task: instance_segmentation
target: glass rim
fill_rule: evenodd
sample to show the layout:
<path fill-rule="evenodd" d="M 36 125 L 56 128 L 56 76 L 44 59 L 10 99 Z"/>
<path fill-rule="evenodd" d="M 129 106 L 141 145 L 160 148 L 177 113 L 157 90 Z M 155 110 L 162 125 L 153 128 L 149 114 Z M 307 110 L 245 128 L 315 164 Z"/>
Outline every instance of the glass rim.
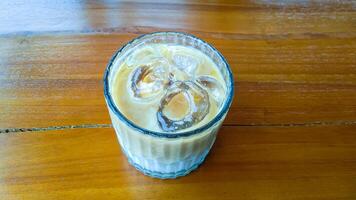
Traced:
<path fill-rule="evenodd" d="M 215 125 L 227 112 L 231 105 L 234 94 L 234 81 L 232 73 L 230 66 L 226 60 L 223 56 L 215 47 L 203 40 L 193 35 L 184 32 L 168 31 L 161 32 L 154 32 L 141 35 L 131 40 L 124 45 L 115 52 L 109 61 L 107 65 L 105 70 L 103 79 L 104 85 L 104 95 L 107 103 L 109 107 L 119 119 L 123 122 L 128 126 L 136 130 L 141 133 L 152 136 L 164 138 L 173 138 L 186 137 L 194 135 L 201 133 L 206 130 Z M 152 131 L 144 128 L 137 125 L 126 117 L 120 111 L 115 104 L 110 93 L 108 78 L 110 74 L 113 64 L 116 59 L 121 53 L 123 49 L 124 49 L 133 43 L 145 37 L 150 36 L 160 35 L 161 34 L 174 34 L 181 35 L 185 37 L 190 37 L 194 39 L 197 39 L 217 53 L 219 58 L 224 62 L 224 66 L 227 71 L 229 79 L 227 83 L 228 89 L 227 97 L 224 102 L 221 109 L 218 113 L 214 118 L 204 125 L 195 129 L 187 131 L 180 132 L 174 133 L 176 132 L 162 132 Z"/>

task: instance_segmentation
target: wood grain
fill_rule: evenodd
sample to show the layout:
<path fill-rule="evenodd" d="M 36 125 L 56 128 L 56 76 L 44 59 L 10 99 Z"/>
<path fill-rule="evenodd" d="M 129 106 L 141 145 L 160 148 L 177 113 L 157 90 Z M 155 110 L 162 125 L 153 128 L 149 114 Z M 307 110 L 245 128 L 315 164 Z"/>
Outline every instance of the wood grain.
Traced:
<path fill-rule="evenodd" d="M 289 1 L 285 0 L 273 1 L 256 0 L 188 1 L 175 0 L 167 2 L 156 0 L 115 1 L 84 1 L 6 0 L 0 2 L 0 199 L 203 199 L 356 199 L 356 6 L 354 1 Z M 226 57 L 232 68 L 237 89 L 233 103 L 215 144 L 205 163 L 196 171 L 188 176 L 175 180 L 158 180 L 144 176 L 128 164 L 120 149 L 110 122 L 103 95 L 102 77 L 106 64 L 116 49 L 135 37 L 148 32 L 169 30 L 189 32 L 211 43 Z"/>
<path fill-rule="evenodd" d="M 353 131 L 356 127 L 356 126 L 307 127 L 223 127 L 220 132 L 216 143 L 204 164 L 190 175 L 176 180 L 162 180 L 154 179 L 144 176 L 127 163 L 126 159 L 119 149 L 113 129 L 78 129 L 32 133 L 0 134 L 0 154 L 1 158 L 0 167 L 0 194 L 7 199 L 140 199 L 212 199 L 352 199 L 356 198 L 355 188 L 356 180 L 356 137 Z"/>
<path fill-rule="evenodd" d="M 330 122 L 335 121 L 356 121 L 356 55 L 355 51 L 356 43 L 354 39 L 327 38 L 321 39 L 274 39 L 270 40 L 258 39 L 246 39 L 236 40 L 216 38 L 212 36 L 202 35 L 204 39 L 216 46 L 226 57 L 232 68 L 237 87 L 236 96 L 229 114 L 225 123 L 230 125 L 307 123 L 318 121 Z M 117 48 L 138 35 L 132 34 L 112 34 L 106 35 L 33 36 L 27 37 L 20 36 L 0 39 L 0 43 L 6 44 L 0 47 L 0 52 L 3 57 L 0 63 L 0 107 L 0 127 L 8 128 L 13 127 L 30 127 L 60 125 L 98 123 L 110 123 L 103 96 L 102 75 L 108 61 L 113 53 Z"/>
<path fill-rule="evenodd" d="M 151 27 L 155 29 L 183 29 L 190 32 L 199 31 L 219 33 L 258 34 L 267 35 L 272 34 L 293 34 L 354 33 L 354 12 L 355 2 L 351 0 L 341 1 L 328 0 L 320 1 L 291 1 L 285 0 L 275 1 L 243 0 L 213 1 L 209 2 L 203 1 L 189 1 L 176 0 L 167 2 L 159 0 L 151 1 L 147 0 L 123 1 L 116 1 L 112 0 L 106 1 L 48 1 L 44 0 L 30 1 L 5 1 L 1 2 L 0 18 L 2 19 L 0 31 L 6 34 L 11 33 L 64 32 L 75 32 L 110 31 L 120 29 L 138 30 L 142 27 Z"/>

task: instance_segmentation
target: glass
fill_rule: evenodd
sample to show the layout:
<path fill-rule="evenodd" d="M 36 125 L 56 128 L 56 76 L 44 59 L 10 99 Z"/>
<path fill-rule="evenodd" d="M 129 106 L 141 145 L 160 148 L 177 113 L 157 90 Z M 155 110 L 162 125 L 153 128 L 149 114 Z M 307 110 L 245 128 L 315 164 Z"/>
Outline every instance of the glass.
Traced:
<path fill-rule="evenodd" d="M 139 36 L 126 44 L 114 54 L 107 66 L 104 76 L 104 93 L 109 112 L 117 137 L 122 149 L 128 160 L 135 168 L 147 175 L 154 177 L 163 179 L 168 178 L 174 178 L 185 175 L 195 169 L 202 163 L 209 152 L 215 140 L 217 132 L 223 121 L 231 105 L 234 92 L 234 82 L 230 67 L 224 57 L 215 48 L 204 41 L 192 35 L 179 32 L 157 32 Z M 212 59 L 220 71 L 225 81 L 226 93 L 222 106 L 216 116 L 209 122 L 204 125 L 193 130 L 173 133 L 151 131 L 138 126 L 124 116 L 120 111 L 113 100 L 111 93 L 113 83 L 116 73 L 120 66 L 133 51 L 145 45 L 155 43 L 181 45 L 188 47 L 194 48 L 202 52 Z"/>

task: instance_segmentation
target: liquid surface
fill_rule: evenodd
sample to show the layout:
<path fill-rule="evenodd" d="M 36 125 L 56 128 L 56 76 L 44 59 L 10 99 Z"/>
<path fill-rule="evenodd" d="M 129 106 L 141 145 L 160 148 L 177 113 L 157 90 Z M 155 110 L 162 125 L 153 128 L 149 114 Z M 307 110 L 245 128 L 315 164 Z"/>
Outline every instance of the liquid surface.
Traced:
<path fill-rule="evenodd" d="M 219 111 L 222 104 L 225 98 L 225 85 L 221 75 L 217 67 L 210 58 L 198 50 L 191 48 L 178 45 L 153 44 L 147 45 L 132 52 L 121 65 L 115 75 L 113 87 L 111 92 L 115 103 L 120 111 L 131 121 L 141 127 L 152 131 L 163 132 L 180 132 L 195 129 L 207 123 L 213 119 Z"/>

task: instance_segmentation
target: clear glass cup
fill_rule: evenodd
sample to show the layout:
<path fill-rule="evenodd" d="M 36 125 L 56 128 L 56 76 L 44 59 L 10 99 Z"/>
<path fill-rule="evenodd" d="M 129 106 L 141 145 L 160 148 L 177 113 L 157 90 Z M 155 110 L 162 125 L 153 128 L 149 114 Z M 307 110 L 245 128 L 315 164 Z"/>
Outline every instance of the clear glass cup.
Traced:
<path fill-rule="evenodd" d="M 215 140 L 217 132 L 223 121 L 231 105 L 234 92 L 234 81 L 230 67 L 224 57 L 212 46 L 206 42 L 192 35 L 179 32 L 154 32 L 156 33 L 145 34 L 138 37 L 129 42 L 117 51 L 108 63 L 104 76 L 104 93 L 110 116 L 120 144 L 122 149 L 128 160 L 135 168 L 147 175 L 161 179 L 174 178 L 185 175 L 195 169 L 202 163 L 209 152 Z M 122 62 L 136 49 L 148 44 L 152 43 L 181 45 L 197 49 L 207 55 L 218 67 L 225 81 L 226 92 L 222 107 L 217 114 L 211 121 L 196 129 L 188 131 L 175 133 L 159 132 L 151 131 L 138 126 L 123 115 L 113 100 L 111 94 L 114 77 Z"/>

